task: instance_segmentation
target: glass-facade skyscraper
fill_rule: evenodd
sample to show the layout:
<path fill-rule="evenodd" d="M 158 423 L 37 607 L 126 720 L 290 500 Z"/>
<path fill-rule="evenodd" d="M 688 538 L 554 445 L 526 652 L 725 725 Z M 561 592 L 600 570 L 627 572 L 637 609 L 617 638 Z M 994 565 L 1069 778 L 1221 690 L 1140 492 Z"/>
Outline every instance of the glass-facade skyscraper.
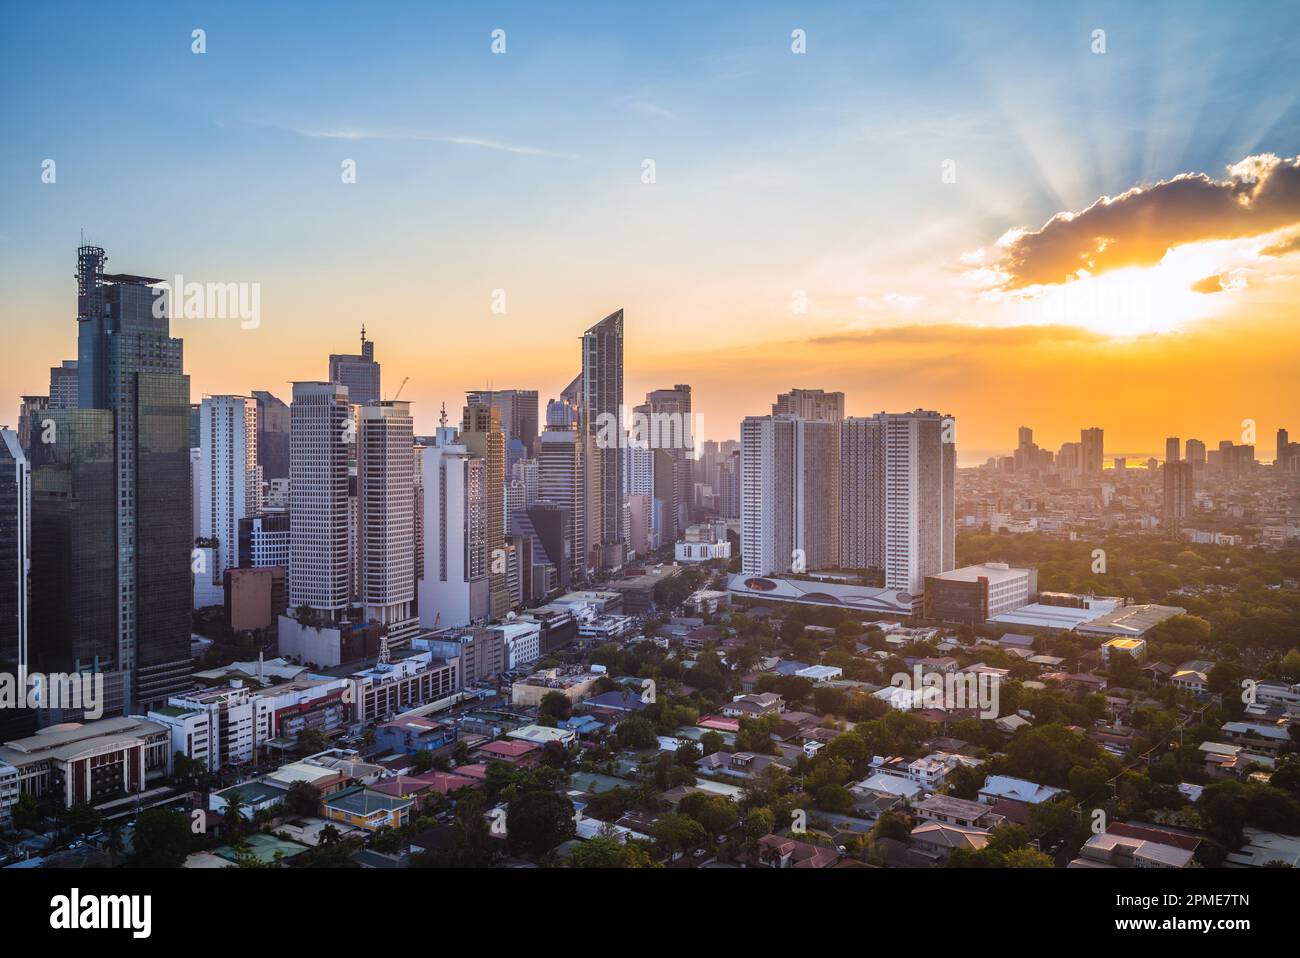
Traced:
<path fill-rule="evenodd" d="M 161 281 L 137 275 L 104 273 L 105 250 L 86 245 L 78 249 L 78 410 L 49 410 L 53 441 L 33 450 L 33 523 L 63 541 L 61 546 L 42 542 L 34 553 L 33 570 L 46 569 L 52 577 L 39 579 L 46 596 L 33 610 L 33 653 L 44 671 L 94 670 L 104 672 L 110 695 L 120 688 L 124 708 L 145 709 L 190 686 L 192 504 L 190 482 L 189 378 L 184 373 L 182 340 L 170 336 L 167 304 L 155 288 Z M 75 569 L 64 565 L 56 548 L 66 549 Z"/>

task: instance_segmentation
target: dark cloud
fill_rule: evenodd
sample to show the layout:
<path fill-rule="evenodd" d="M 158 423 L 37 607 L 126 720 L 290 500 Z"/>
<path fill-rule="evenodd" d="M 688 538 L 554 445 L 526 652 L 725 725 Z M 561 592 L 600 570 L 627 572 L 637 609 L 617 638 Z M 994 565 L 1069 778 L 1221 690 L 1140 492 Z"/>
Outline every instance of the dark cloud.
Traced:
<path fill-rule="evenodd" d="M 814 338 L 809 341 L 815 345 L 880 344 L 944 344 L 978 346 L 985 345 L 1002 347 L 1037 344 L 1043 342 L 1100 342 L 1108 339 L 1104 335 L 1076 326 L 1055 324 L 990 327 L 951 323 L 891 327 L 831 334 Z"/>
<path fill-rule="evenodd" d="M 1064 212 L 1053 217 L 1039 230 L 1018 235 L 1008 245 L 1001 267 L 1008 276 L 1003 289 L 1020 289 L 1039 284 L 1060 284 L 1074 278 L 1080 269 L 1095 274 L 1118 268 L 1156 265 L 1169 249 L 1186 243 L 1259 235 L 1300 222 L 1300 155 L 1288 160 L 1265 154 L 1249 157 L 1229 168 L 1227 179 L 1215 180 L 1202 173 L 1183 174 L 1149 187 L 1136 187 L 1117 197 L 1104 197 L 1080 213 Z"/>

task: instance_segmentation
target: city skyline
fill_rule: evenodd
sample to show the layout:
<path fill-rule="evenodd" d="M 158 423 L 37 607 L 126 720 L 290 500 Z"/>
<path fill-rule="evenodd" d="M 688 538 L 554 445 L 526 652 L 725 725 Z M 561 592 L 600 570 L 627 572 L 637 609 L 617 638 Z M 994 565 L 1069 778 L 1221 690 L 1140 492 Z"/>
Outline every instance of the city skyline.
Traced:
<path fill-rule="evenodd" d="M 11 109 L 15 148 L 0 155 L 0 273 L 14 348 L 0 357 L 4 409 L 48 388 L 44 367 L 71 356 L 64 253 L 80 231 L 126 263 L 151 263 L 160 275 L 261 285 L 260 324 L 175 318 L 195 396 L 287 391 L 288 381 L 324 375 L 303 345 L 350 352 L 361 324 L 380 345 L 389 397 L 405 377 L 417 434 L 433 433 L 438 408 L 465 390 L 509 384 L 553 398 L 572 375 L 572 341 L 597 317 L 626 310 L 626 396 L 686 381 L 706 439 L 737 439 L 740 421 L 792 387 L 845 391 L 849 416 L 935 405 L 960 416 L 959 461 L 968 467 L 1011 447 L 1020 412 L 1006 398 L 1032 392 L 1042 444 L 1055 448 L 1088 422 L 1106 427 L 1111 455 L 1156 456 L 1165 434 L 1234 439 L 1247 418 L 1268 438 L 1288 421 L 1298 349 L 1286 332 L 1286 304 L 1293 300 L 1300 114 L 1292 84 L 1265 82 L 1271 67 L 1284 68 L 1297 13 L 1280 5 L 1249 21 L 1206 7 L 1194 27 L 1160 9 L 1078 12 L 1012 4 L 978 14 L 827 9 L 790 15 L 776 7 L 689 16 L 696 29 L 676 30 L 670 15 L 648 28 L 615 11 L 594 20 L 578 8 L 431 13 L 401 8 L 383 28 L 387 75 L 345 68 L 325 77 L 306 66 L 368 48 L 381 31 L 362 22 L 343 30 L 294 21 L 291 14 L 236 5 L 199 16 L 159 9 L 148 35 L 93 9 L 52 30 L 48 12 L 15 11 L 19 28 L 0 40 L 8 89 L 38 66 L 45 81 Z M 163 150 L 65 106 L 92 76 L 102 98 L 129 100 L 169 132 Z M 1000 31 L 1012 24 L 1032 37 L 1013 80 L 1000 70 Z M 632 64 L 608 89 L 586 90 L 581 78 L 618 58 Z M 913 53 L 924 46 L 945 66 L 918 70 Z M 806 54 L 792 53 L 791 30 L 806 31 Z M 205 29 L 206 53 L 190 52 L 193 29 Z M 505 55 L 490 52 L 495 28 L 506 30 Z M 588 224 L 619 223 L 614 243 Z M 1209 66 L 1194 75 L 1176 68 L 1184 57 Z M 343 161 L 355 161 L 356 183 L 340 182 Z M 41 182 L 46 158 L 58 164 L 55 182 Z M 509 349 L 477 350 L 484 332 Z M 1133 233 L 1140 217 L 1156 217 L 1159 228 Z M 1094 52 L 1093 30 L 1106 29 L 1105 53 Z M 655 182 L 643 183 L 643 161 L 654 160 Z M 123 53 L 105 70 L 104 48 Z M 212 83 L 237 70 L 240 84 Z"/>

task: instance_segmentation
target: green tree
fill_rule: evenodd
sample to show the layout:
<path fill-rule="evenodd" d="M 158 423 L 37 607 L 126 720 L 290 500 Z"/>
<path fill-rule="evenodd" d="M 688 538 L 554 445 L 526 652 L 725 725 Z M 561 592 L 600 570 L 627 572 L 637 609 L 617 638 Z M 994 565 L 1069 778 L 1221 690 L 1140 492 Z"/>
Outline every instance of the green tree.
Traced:
<path fill-rule="evenodd" d="M 188 819 L 182 813 L 160 808 L 154 808 L 143 811 L 137 819 L 133 839 L 135 862 L 140 867 L 167 868 L 179 867 L 185 860 L 188 854 L 192 837 Z"/>
<path fill-rule="evenodd" d="M 533 788 L 525 791 L 510 802 L 507 808 L 507 828 L 508 844 L 513 852 L 539 857 L 575 834 L 572 803 L 567 797 L 551 791 Z"/>

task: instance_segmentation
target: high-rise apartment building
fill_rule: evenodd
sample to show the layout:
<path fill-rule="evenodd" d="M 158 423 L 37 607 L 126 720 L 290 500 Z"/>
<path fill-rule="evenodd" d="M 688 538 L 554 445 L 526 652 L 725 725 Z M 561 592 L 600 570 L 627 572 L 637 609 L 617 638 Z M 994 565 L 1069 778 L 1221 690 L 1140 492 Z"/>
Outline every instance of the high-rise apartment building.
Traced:
<path fill-rule="evenodd" d="M 838 563 L 840 548 L 840 458 L 839 425 L 833 421 L 810 421 L 787 415 L 747 417 L 741 425 L 742 495 L 742 562 L 744 573 L 758 575 L 832 567 Z"/>
<path fill-rule="evenodd" d="M 157 287 L 162 281 L 130 274 L 105 274 L 105 250 L 84 245 L 78 249 L 78 411 L 102 410 L 111 416 L 110 436 L 98 434 L 105 420 L 93 416 L 65 419 L 79 433 L 77 454 L 87 453 L 97 468 L 105 440 L 113 455 L 112 537 L 100 544 L 99 563 L 112 556 L 116 611 L 111 620 L 116 633 L 116 648 L 75 655 L 77 667 L 118 672 L 130 708 L 145 709 L 190 686 L 192 505 L 190 464 L 189 379 L 183 372 L 182 340 L 170 336 L 167 299 Z M 81 638 L 72 638 L 72 647 L 89 652 Z M 74 409 L 49 412 L 67 417 Z M 68 604 L 78 601 L 74 595 L 62 597 Z"/>
<path fill-rule="evenodd" d="M 460 442 L 455 429 L 444 425 L 437 430 L 433 444 L 423 448 L 424 514 L 424 575 L 418 584 L 420 626 L 425 629 L 461 627 L 486 619 L 490 608 L 489 571 L 485 561 L 486 519 L 484 498 L 486 462 L 472 453 Z"/>
<path fill-rule="evenodd" d="M 807 420 L 826 421 L 839 421 L 845 417 L 845 394 L 841 392 L 826 392 L 821 389 L 795 389 L 779 395 L 772 407 L 772 415 L 788 415 Z"/>
<path fill-rule="evenodd" d="M 413 441 L 413 422 L 408 401 L 378 401 L 361 407 L 357 448 L 359 596 L 368 622 L 377 622 L 387 629 L 390 640 L 404 641 L 418 630 L 418 619 L 414 611 L 416 587 L 415 568 L 415 519 Z"/>
<path fill-rule="evenodd" d="M 240 396 L 209 396 L 202 399 L 200 417 L 200 449 L 197 490 L 200 538 L 211 541 L 213 560 L 210 568 L 195 573 L 208 576 L 213 586 L 221 586 L 226 569 L 239 566 L 238 541 L 240 521 L 261 509 L 261 474 L 257 461 L 257 401 L 251 398 Z"/>
<path fill-rule="evenodd" d="M 883 568 L 886 587 L 919 596 L 926 577 L 953 569 L 955 560 L 955 463 L 954 420 L 937 412 L 918 410 L 900 414 L 881 413 L 869 418 L 849 417 L 841 425 L 841 456 L 840 563 L 848 568 Z"/>
<path fill-rule="evenodd" d="M 351 521 L 349 499 L 349 447 L 356 435 L 347 386 L 331 382 L 305 381 L 294 383 L 290 415 L 290 538 L 289 603 L 291 612 L 304 605 L 326 621 L 337 621 L 345 615 L 352 597 Z"/>
<path fill-rule="evenodd" d="M 1100 476 L 1103 470 L 1104 460 L 1104 430 L 1099 427 L 1081 429 L 1080 452 L 1080 468 L 1082 473 L 1087 476 Z"/>
<path fill-rule="evenodd" d="M 364 405 L 381 400 L 381 373 L 380 364 L 374 360 L 374 343 L 366 338 L 364 324 L 361 329 L 361 352 L 357 354 L 331 354 L 329 358 L 329 380 L 348 387 L 348 398 L 353 404 Z"/>
<path fill-rule="evenodd" d="M 585 332 L 582 338 L 581 425 L 587 481 L 586 519 L 589 562 L 595 569 L 614 570 L 622 566 L 624 559 L 623 457 L 616 443 L 606 450 L 602 445 L 609 445 L 608 436 L 621 435 L 623 410 L 623 311 L 619 309 Z"/>
<path fill-rule="evenodd" d="M 471 402 L 464 407 L 460 440 L 470 452 L 484 461 L 483 482 L 483 501 L 485 528 L 483 540 L 484 563 L 489 573 L 489 616 L 502 619 L 510 610 L 513 604 L 507 581 L 506 555 L 504 551 L 505 519 L 505 435 L 502 429 L 500 409 L 485 403 Z"/>
<path fill-rule="evenodd" d="M 1165 463 L 1182 461 L 1181 441 L 1179 437 L 1167 437 L 1165 447 Z"/>
<path fill-rule="evenodd" d="M 1189 438 L 1186 443 L 1185 450 L 1185 456 L 1186 460 L 1192 463 L 1194 467 L 1199 468 L 1204 467 L 1207 459 L 1207 449 L 1206 445 L 1203 441 L 1193 438 Z"/>
<path fill-rule="evenodd" d="M 1167 460 L 1163 466 L 1163 520 L 1169 526 L 1177 528 L 1191 518 L 1193 507 L 1194 483 L 1194 467 L 1191 461 Z"/>

